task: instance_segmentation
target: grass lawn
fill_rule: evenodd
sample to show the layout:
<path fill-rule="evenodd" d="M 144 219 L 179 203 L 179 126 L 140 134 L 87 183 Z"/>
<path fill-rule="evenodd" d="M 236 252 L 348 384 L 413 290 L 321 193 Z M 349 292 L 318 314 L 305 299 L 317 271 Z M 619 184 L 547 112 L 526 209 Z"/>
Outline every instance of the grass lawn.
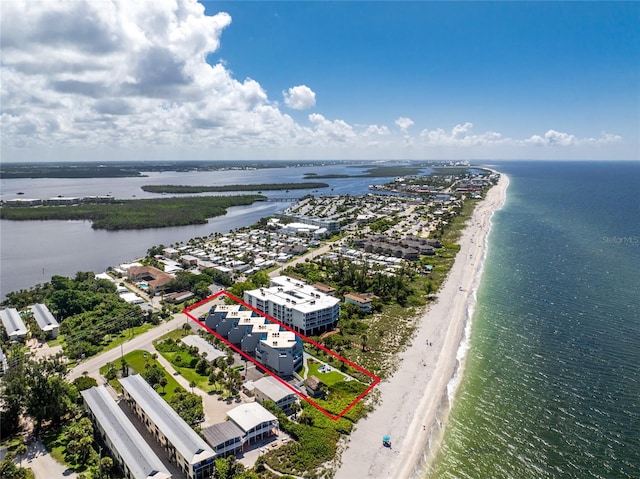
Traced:
<path fill-rule="evenodd" d="M 180 373 L 187 381 L 195 383 L 198 388 L 205 392 L 209 393 L 212 387 L 208 381 L 208 376 L 203 376 L 197 373 L 194 368 L 178 366 L 174 361 L 175 356 L 179 355 L 183 358 L 188 359 L 192 358 L 183 352 L 159 352 L 163 357 L 169 361 L 176 371 Z"/>
<path fill-rule="evenodd" d="M 344 381 L 344 375 L 343 375 L 337 371 L 333 370 L 330 372 L 322 373 L 317 370 L 324 364 L 318 363 L 309 363 L 307 377 L 313 375 L 319 378 L 322 382 L 328 386 Z"/>
<path fill-rule="evenodd" d="M 169 361 L 176 371 L 180 373 L 187 381 L 195 383 L 198 388 L 207 393 L 216 392 L 214 387 L 208 383 L 208 376 L 203 376 L 197 373 L 194 368 L 177 365 L 174 360 L 177 355 L 180 355 L 185 361 L 189 361 L 191 357 L 186 351 L 186 346 L 183 350 L 175 352 L 161 351 L 157 351 L 168 361 Z M 154 341 L 154 346 L 163 341 L 169 338 L 171 338 L 178 342 L 185 336 L 194 334 L 193 331 L 186 331 L 183 329 L 176 329 L 178 330 L 171 331 Z"/>
<path fill-rule="evenodd" d="M 142 334 L 152 329 L 157 326 L 149 323 L 143 323 L 143 324 L 124 331 L 117 335 L 113 335 L 113 338 L 110 343 L 105 346 L 102 351 L 106 351 L 114 348 L 138 335 Z"/>
<path fill-rule="evenodd" d="M 142 373 L 145 369 L 145 365 L 149 363 L 149 366 L 156 365 L 163 371 L 167 380 L 167 384 L 163 391 L 161 387 L 157 392 L 168 402 L 173 395 L 176 388 L 183 389 L 178 383 L 173 376 L 167 373 L 159 362 L 151 357 L 151 354 L 145 351 L 135 350 L 125 355 L 124 357 L 132 372 Z M 119 392 L 121 392 L 121 387 L 118 380 L 115 379 L 108 382 Z M 105 375 L 108 369 L 108 364 L 99 369 L 101 374 Z M 114 362 L 114 363 L 118 372 L 120 369 L 120 361 Z"/>

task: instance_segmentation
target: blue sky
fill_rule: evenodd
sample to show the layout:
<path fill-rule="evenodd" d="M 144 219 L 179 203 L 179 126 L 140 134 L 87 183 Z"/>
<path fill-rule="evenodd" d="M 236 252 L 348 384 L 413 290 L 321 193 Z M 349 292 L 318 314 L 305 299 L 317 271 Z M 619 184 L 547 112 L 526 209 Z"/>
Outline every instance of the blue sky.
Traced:
<path fill-rule="evenodd" d="M 2 161 L 22 161 L 36 154 L 47 159 L 107 159 L 116 155 L 129 159 L 376 158 L 457 159 L 514 158 L 569 159 L 638 159 L 640 122 L 640 3 L 632 2 L 204 2 L 204 8 L 193 0 L 169 2 L 69 2 L 40 2 L 35 6 L 12 0 L 2 8 Z"/>

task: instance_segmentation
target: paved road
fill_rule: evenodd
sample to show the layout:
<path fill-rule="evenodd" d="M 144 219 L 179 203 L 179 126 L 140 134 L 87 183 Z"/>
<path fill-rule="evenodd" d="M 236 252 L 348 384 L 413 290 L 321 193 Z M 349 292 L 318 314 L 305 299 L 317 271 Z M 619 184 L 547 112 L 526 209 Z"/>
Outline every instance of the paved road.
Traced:
<path fill-rule="evenodd" d="M 114 362 L 119 360 L 121 356 L 135 350 L 151 350 L 153 347 L 153 341 L 172 330 L 180 328 L 187 322 L 191 320 L 183 313 L 175 314 L 172 319 L 122 344 L 122 346 L 109 350 L 80 363 L 68 372 L 68 380 L 72 381 L 86 373 L 100 382 L 101 378 L 99 372 L 100 367 L 110 362 Z M 192 314 L 197 317 L 202 314 L 206 313 L 210 306 L 205 304 L 192 311 Z M 199 326 L 192 322 L 194 328 Z"/>

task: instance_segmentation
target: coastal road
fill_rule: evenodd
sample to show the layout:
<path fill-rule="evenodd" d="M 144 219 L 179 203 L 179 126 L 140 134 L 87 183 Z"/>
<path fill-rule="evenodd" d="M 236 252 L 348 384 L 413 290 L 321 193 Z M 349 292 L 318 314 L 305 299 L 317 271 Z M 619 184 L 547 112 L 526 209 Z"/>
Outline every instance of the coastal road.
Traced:
<path fill-rule="evenodd" d="M 115 362 L 119 360 L 121 356 L 135 350 L 149 350 L 153 348 L 153 341 L 172 330 L 178 329 L 191 320 L 184 313 L 178 313 L 170 320 L 122 344 L 122 347 L 113 348 L 87 360 L 81 362 L 68 372 L 68 378 L 71 382 L 76 378 L 86 374 L 96 379 L 100 383 L 102 378 L 100 377 L 99 368 L 110 362 Z M 209 310 L 209 305 L 205 304 L 193 310 L 192 313 L 197 317 L 205 313 Z"/>

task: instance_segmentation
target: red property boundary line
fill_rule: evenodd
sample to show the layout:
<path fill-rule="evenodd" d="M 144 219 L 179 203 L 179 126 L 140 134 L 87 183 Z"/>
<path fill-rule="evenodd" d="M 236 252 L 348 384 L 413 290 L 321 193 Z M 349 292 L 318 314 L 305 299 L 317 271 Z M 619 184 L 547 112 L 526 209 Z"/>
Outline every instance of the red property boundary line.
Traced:
<path fill-rule="evenodd" d="M 379 377 L 305 336 L 297 332 L 273 318 L 259 311 L 233 295 L 225 291 L 221 291 L 181 311 L 200 326 L 222 341 L 245 359 L 252 362 L 257 367 L 277 380 L 315 408 L 333 420 L 338 420 L 347 413 L 350 409 L 376 386 L 381 380 Z M 336 415 L 332 414 L 323 408 L 307 395 L 294 388 L 289 384 L 277 375 L 270 371 L 250 356 L 208 327 L 197 318 L 190 313 L 190 311 L 207 303 L 218 298 L 220 296 L 225 296 L 245 307 L 264 317 L 269 321 L 279 325 L 287 330 L 292 332 L 309 343 L 344 362 L 372 379 L 372 383 L 355 399 L 346 408 Z"/>

